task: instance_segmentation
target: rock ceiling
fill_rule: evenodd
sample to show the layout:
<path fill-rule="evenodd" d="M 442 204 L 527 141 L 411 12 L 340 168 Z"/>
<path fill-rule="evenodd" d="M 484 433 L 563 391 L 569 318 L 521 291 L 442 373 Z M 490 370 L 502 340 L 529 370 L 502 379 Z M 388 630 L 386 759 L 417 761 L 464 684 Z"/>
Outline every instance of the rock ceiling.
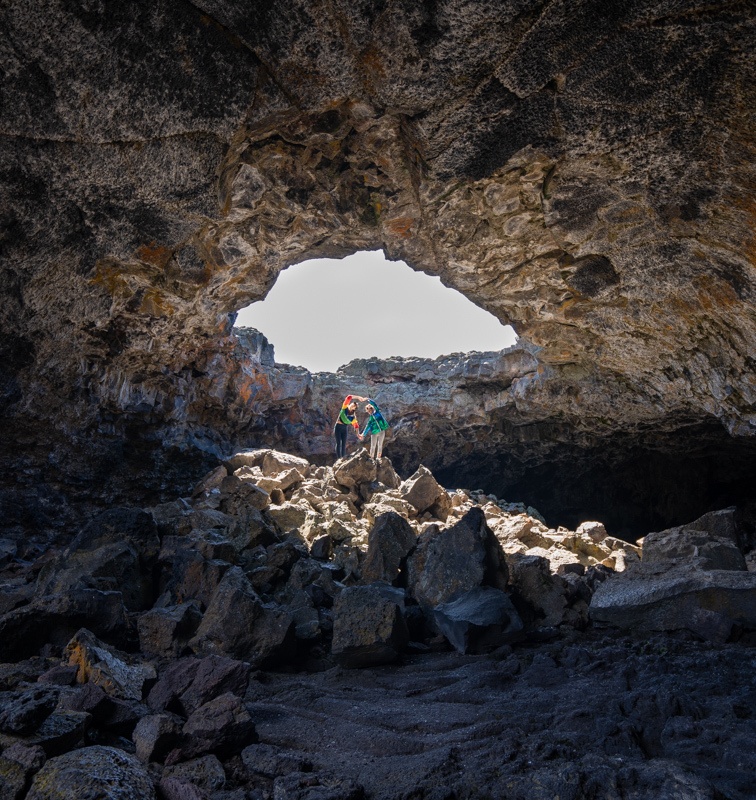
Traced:
<path fill-rule="evenodd" d="M 324 385 L 342 389 L 336 377 L 312 379 L 241 354 L 228 314 L 265 295 L 282 269 L 307 258 L 378 248 L 440 278 L 515 328 L 524 341 L 521 359 L 531 365 L 506 381 L 462 380 L 460 409 L 477 403 L 484 417 L 461 413 L 445 457 L 435 454 L 435 468 L 497 462 L 515 486 L 528 466 L 588 459 L 621 439 L 624 457 L 639 444 L 673 456 L 709 440 L 717 463 L 752 464 L 756 411 L 756 241 L 754 237 L 753 16 L 748 3 L 665 0 L 542 2 L 344 2 L 330 0 L 276 4 L 227 0 L 27 4 L 18 0 L 0 10 L 0 95 L 2 314 L 0 391 L 9 434 L 5 456 L 30 473 L 51 460 L 62 474 L 95 475 L 115 458 L 157 463 L 155 453 L 171 446 L 216 452 L 254 436 L 316 449 L 306 426 L 323 423 Z M 434 405 L 430 394 L 419 420 L 400 413 L 409 434 L 397 460 L 432 459 Z M 383 383 L 397 383 L 386 365 L 372 368 Z M 519 467 L 501 464 L 504 450 L 516 453 Z M 425 384 L 410 375 L 416 400 Z M 170 483 L 156 473 L 137 482 Z"/>

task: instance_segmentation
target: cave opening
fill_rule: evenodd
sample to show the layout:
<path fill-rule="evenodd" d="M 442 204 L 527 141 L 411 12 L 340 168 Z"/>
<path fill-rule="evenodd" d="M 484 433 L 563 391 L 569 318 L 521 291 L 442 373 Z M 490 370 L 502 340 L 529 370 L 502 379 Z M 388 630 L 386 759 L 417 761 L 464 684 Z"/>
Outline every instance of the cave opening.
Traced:
<path fill-rule="evenodd" d="M 518 340 L 514 329 L 500 321 L 459 292 L 442 284 L 439 278 L 411 268 L 404 261 L 388 261 L 381 251 L 360 251 L 341 259 L 312 259 L 289 267 L 280 274 L 266 298 L 241 309 L 237 314 L 235 327 L 252 327 L 262 332 L 274 347 L 277 362 L 305 367 L 311 372 L 332 372 L 353 359 L 405 357 L 434 358 L 457 352 L 504 350 Z"/>

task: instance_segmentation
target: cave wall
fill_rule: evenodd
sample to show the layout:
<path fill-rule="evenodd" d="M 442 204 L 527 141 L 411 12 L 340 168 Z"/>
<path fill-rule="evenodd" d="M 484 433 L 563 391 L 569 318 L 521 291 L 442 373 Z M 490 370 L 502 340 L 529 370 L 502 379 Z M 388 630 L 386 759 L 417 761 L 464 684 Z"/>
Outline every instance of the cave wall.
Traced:
<path fill-rule="evenodd" d="M 475 442 L 493 460 L 515 436 L 501 431 L 558 430 L 559 454 L 549 436 L 534 437 L 520 470 L 543 470 L 551 458 L 587 462 L 603 440 L 635 437 L 671 454 L 697 445 L 697 424 L 726 432 L 716 452 L 749 447 L 756 427 L 754 267 L 753 13 L 749 4 L 660 0 L 544 2 L 290 2 L 55 2 L 11 2 L 0 8 L 0 259 L 0 373 L 7 485 L 27 487 L 46 481 L 84 495 L 98 480 L 112 497 L 142 490 L 154 493 L 183 481 L 165 454 L 193 451 L 192 469 L 238 442 L 297 441 L 321 397 L 301 371 L 260 369 L 239 349 L 229 314 L 266 294 L 283 268 L 307 258 L 378 248 L 440 278 L 516 328 L 539 367 L 507 387 L 482 388 L 485 420 L 459 424 L 459 438 Z M 403 460 L 421 458 L 437 437 L 431 411 L 417 417 Z"/>

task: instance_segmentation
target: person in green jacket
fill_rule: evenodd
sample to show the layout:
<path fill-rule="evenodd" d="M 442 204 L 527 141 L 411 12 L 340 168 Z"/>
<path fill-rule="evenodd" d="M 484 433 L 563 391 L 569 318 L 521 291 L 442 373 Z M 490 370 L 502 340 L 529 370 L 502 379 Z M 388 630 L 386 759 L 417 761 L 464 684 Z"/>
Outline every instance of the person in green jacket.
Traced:
<path fill-rule="evenodd" d="M 381 459 L 382 455 L 382 449 L 385 437 L 386 430 L 390 427 L 374 400 L 368 398 L 368 404 L 365 409 L 369 416 L 366 422 L 365 427 L 361 435 L 361 439 L 370 434 L 371 437 L 370 448 L 370 454 L 371 458 Z"/>

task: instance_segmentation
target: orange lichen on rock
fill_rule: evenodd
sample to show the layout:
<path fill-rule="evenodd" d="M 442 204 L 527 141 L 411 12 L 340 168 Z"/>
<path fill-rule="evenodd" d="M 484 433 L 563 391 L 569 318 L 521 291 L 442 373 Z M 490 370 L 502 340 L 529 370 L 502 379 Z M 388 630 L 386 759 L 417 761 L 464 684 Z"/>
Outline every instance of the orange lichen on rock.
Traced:
<path fill-rule="evenodd" d="M 157 244 L 153 241 L 148 244 L 143 245 L 137 249 L 136 254 L 140 260 L 163 270 L 174 253 L 170 248 Z"/>
<path fill-rule="evenodd" d="M 414 217 L 401 217 L 386 221 L 386 226 L 392 234 L 405 238 L 409 238 L 411 230 L 416 221 Z"/>

